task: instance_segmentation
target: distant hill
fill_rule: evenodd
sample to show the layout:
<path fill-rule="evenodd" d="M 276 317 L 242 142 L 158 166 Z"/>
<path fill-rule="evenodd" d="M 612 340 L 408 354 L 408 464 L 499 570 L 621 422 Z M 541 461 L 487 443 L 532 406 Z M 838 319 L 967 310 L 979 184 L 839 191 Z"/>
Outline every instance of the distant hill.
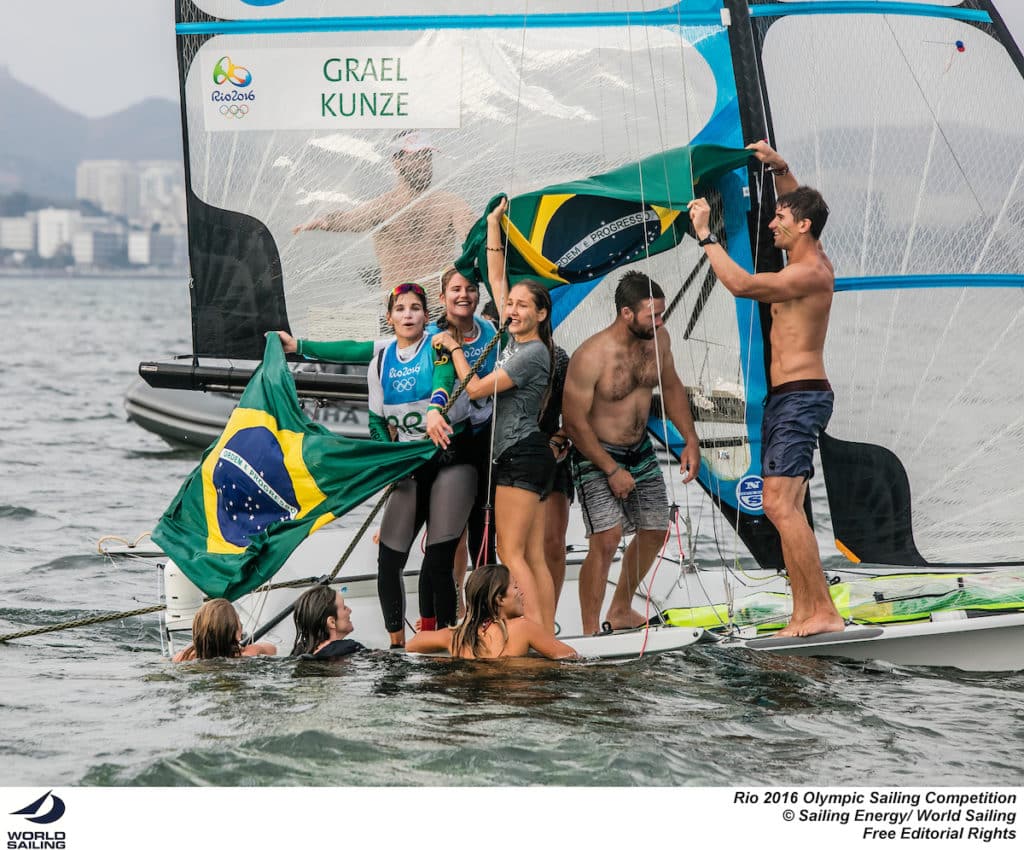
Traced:
<path fill-rule="evenodd" d="M 108 116 L 91 119 L 72 111 L 12 76 L 6 67 L 0 66 L 0 173 L 0 193 L 20 191 L 57 199 L 74 198 L 76 165 L 83 159 L 160 159 L 181 160 L 180 107 L 175 101 L 153 98 Z"/>

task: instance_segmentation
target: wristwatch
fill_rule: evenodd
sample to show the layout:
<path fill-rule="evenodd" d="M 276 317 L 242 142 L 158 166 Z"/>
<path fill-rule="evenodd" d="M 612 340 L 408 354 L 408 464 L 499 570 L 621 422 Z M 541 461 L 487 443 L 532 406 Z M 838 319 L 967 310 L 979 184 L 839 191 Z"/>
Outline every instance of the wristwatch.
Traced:
<path fill-rule="evenodd" d="M 698 244 L 701 248 L 710 244 L 719 244 L 719 240 L 717 236 L 712 232 L 706 237 L 698 241 Z"/>

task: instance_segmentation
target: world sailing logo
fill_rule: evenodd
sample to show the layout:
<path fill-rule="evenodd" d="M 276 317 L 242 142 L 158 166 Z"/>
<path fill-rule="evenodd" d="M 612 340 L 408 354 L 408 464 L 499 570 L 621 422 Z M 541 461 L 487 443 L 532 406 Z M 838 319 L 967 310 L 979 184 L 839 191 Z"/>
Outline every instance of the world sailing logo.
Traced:
<path fill-rule="evenodd" d="M 16 815 L 24 815 L 27 820 L 33 823 L 44 825 L 53 823 L 60 819 L 65 813 L 66 807 L 62 799 L 53 794 L 51 790 L 27 806 L 9 814 Z M 37 814 L 49 797 L 51 803 L 49 810 L 43 814 Z"/>

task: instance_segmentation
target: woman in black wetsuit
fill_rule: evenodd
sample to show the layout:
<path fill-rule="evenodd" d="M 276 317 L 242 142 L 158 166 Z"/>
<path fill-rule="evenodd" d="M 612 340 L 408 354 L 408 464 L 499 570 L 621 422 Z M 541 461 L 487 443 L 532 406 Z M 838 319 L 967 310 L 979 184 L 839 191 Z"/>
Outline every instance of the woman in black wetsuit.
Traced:
<path fill-rule="evenodd" d="M 354 630 L 351 620 L 351 610 L 346 604 L 342 594 L 325 585 L 319 585 L 307 591 L 296 601 L 293 614 L 296 634 L 291 655 L 317 659 L 326 659 L 342 657 L 364 649 L 363 645 L 346 637 Z"/>

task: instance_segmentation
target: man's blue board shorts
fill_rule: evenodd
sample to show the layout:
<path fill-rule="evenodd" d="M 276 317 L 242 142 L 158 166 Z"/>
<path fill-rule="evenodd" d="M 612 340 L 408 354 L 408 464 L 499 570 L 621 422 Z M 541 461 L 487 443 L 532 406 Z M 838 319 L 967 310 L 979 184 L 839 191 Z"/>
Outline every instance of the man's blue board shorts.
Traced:
<path fill-rule="evenodd" d="M 810 479 L 814 475 L 813 455 L 821 431 L 827 426 L 833 411 L 834 395 L 827 380 L 797 380 L 771 388 L 766 399 L 762 425 L 762 477 L 799 477 Z"/>

